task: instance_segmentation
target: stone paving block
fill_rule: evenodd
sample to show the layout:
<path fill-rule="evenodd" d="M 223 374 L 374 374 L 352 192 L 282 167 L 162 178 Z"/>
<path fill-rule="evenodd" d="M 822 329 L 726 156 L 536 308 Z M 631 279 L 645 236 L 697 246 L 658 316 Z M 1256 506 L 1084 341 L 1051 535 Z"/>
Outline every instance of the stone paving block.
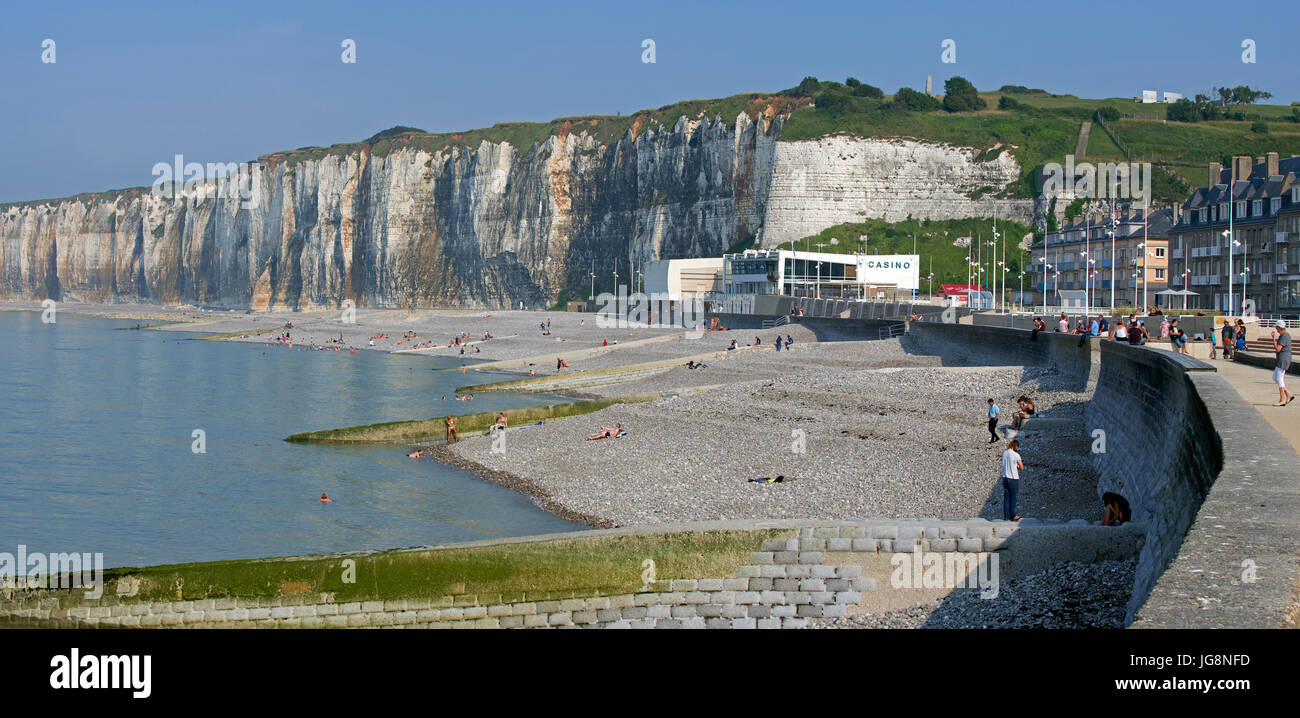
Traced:
<path fill-rule="evenodd" d="M 781 626 L 781 619 L 777 618 L 765 618 L 756 620 L 756 627 L 759 629 L 779 629 Z"/>
<path fill-rule="evenodd" d="M 766 578 L 780 578 L 787 577 L 787 573 L 789 566 L 785 565 L 774 565 L 770 566 L 762 566 L 760 576 Z"/>
<path fill-rule="evenodd" d="M 814 528 L 801 528 L 799 531 L 799 538 L 812 538 L 814 535 Z"/>
<path fill-rule="evenodd" d="M 838 618 L 847 616 L 847 608 L 845 605 L 834 604 L 823 606 L 823 617 L 830 618 Z"/>
<path fill-rule="evenodd" d="M 771 551 L 772 552 L 788 550 L 786 548 L 787 540 L 783 539 L 768 539 L 763 541 L 762 546 L 762 550 L 765 552 Z"/>
<path fill-rule="evenodd" d="M 272 617 L 272 608 L 254 608 L 248 610 L 248 620 L 266 620 Z"/>
<path fill-rule="evenodd" d="M 371 614 L 367 614 L 370 618 L 370 625 L 374 627 L 381 627 L 395 625 L 394 614 L 383 612 L 379 613 Z M 299 621 L 302 619 L 290 619 Z"/>
<path fill-rule="evenodd" d="M 671 606 L 664 604 L 661 604 L 647 607 L 646 617 L 650 619 L 658 619 L 669 618 L 671 615 Z"/>
<path fill-rule="evenodd" d="M 646 618 L 648 614 L 648 607 L 641 606 L 639 607 L 632 607 L 621 609 L 621 619 L 632 620 L 637 620 Z"/>
<path fill-rule="evenodd" d="M 683 602 L 692 605 L 701 605 L 709 602 L 711 598 L 711 594 L 701 591 L 693 591 L 686 594 Z"/>
<path fill-rule="evenodd" d="M 359 613 L 361 612 L 361 602 L 350 602 L 338 605 L 338 613 L 345 615 Z"/>
<path fill-rule="evenodd" d="M 757 627 L 756 620 L 751 618 L 733 618 L 731 621 L 731 628 L 736 629 L 756 629 Z"/>
<path fill-rule="evenodd" d="M 801 551 L 798 555 L 798 563 L 809 565 L 822 563 L 824 559 L 824 555 L 822 552 L 810 551 Z"/>
<path fill-rule="evenodd" d="M 740 605 L 722 606 L 721 616 L 729 618 L 744 618 L 748 616 L 748 609 L 752 606 Z"/>
<path fill-rule="evenodd" d="M 537 612 L 546 614 L 557 613 L 561 611 L 560 604 L 558 600 L 537 601 Z"/>
<path fill-rule="evenodd" d="M 736 604 L 740 605 L 753 604 L 759 603 L 761 600 L 761 593 L 757 591 L 745 591 L 736 593 Z"/>
<path fill-rule="evenodd" d="M 795 591 L 786 593 L 787 603 L 798 604 L 812 603 L 812 596 L 810 592 Z"/>
<path fill-rule="evenodd" d="M 852 564 L 843 564 L 845 565 L 836 566 L 836 571 L 835 576 L 842 578 L 856 578 L 861 576 L 862 572 L 862 568 L 860 565 Z"/>
<path fill-rule="evenodd" d="M 513 611 L 513 607 L 510 605 L 495 605 L 487 607 L 487 615 L 491 617 L 500 617 L 512 615 Z"/>
<path fill-rule="evenodd" d="M 825 580 L 825 590 L 831 591 L 833 592 L 851 590 L 851 586 L 850 579 L 837 578 L 835 579 L 829 579 Z"/>
<path fill-rule="evenodd" d="M 965 553 L 979 553 L 983 551 L 983 543 L 982 539 L 976 538 L 966 538 L 957 540 L 957 551 Z"/>
<path fill-rule="evenodd" d="M 773 564 L 794 564 L 799 563 L 799 552 L 787 551 L 773 553 Z"/>
<path fill-rule="evenodd" d="M 772 590 L 776 579 L 768 578 L 753 578 L 749 580 L 749 591 L 759 591 Z"/>
<path fill-rule="evenodd" d="M 500 628 L 521 628 L 524 624 L 524 616 L 515 615 L 500 617 Z"/>
<path fill-rule="evenodd" d="M 993 527 L 989 526 L 990 527 L 967 527 L 967 537 L 977 539 L 993 539 L 994 531 Z"/>
<path fill-rule="evenodd" d="M 787 602 L 787 598 L 786 593 L 774 591 L 763 591 L 760 595 L 760 599 L 761 603 L 770 605 L 777 604 L 782 604 Z"/>
<path fill-rule="evenodd" d="M 860 592 L 864 592 L 875 591 L 877 588 L 876 580 L 873 578 L 857 578 L 855 579 L 851 579 L 853 589 Z"/>
<path fill-rule="evenodd" d="M 823 591 L 819 592 L 811 592 L 812 603 L 817 604 L 823 604 L 834 603 L 836 593 L 827 591 Z"/>
<path fill-rule="evenodd" d="M 893 553 L 893 541 L 885 539 L 874 539 L 877 547 L 877 552 L 882 553 Z"/>
<path fill-rule="evenodd" d="M 704 619 L 705 621 L 705 628 L 710 629 L 727 629 L 731 627 L 731 619 L 726 619 L 718 617 L 709 617 Z"/>
<path fill-rule="evenodd" d="M 967 537 L 968 531 L 967 527 L 957 526 L 944 526 L 940 528 L 937 536 L 932 536 L 932 538 L 947 539 L 963 539 Z"/>
<path fill-rule="evenodd" d="M 620 609 L 635 606 L 635 595 L 617 595 L 609 597 L 609 603 L 608 607 L 612 609 L 616 608 Z"/>
<path fill-rule="evenodd" d="M 854 525 L 852 526 L 844 526 L 840 527 L 840 538 L 857 539 L 868 538 L 868 528 L 862 525 Z"/>
<path fill-rule="evenodd" d="M 852 538 L 837 538 L 828 540 L 827 543 L 826 550 L 831 551 L 852 551 Z"/>
<path fill-rule="evenodd" d="M 693 579 L 674 579 L 672 582 L 672 586 L 671 590 L 674 592 L 688 592 L 695 591 L 697 587 L 697 580 Z"/>
<path fill-rule="evenodd" d="M 875 539 L 869 538 L 855 538 L 851 540 L 851 550 L 857 552 L 873 552 L 877 550 L 877 543 Z"/>
<path fill-rule="evenodd" d="M 800 586 L 800 580 L 791 578 L 785 578 L 781 579 L 775 579 L 772 586 L 773 590 L 782 591 L 792 591 L 799 590 Z"/>
<path fill-rule="evenodd" d="M 856 591 L 835 592 L 833 599 L 833 603 L 844 605 L 855 605 L 861 603 L 861 593 Z"/>
<path fill-rule="evenodd" d="M 735 599 L 736 591 L 730 590 L 722 590 L 718 591 L 713 591 L 709 592 L 709 603 L 721 606 L 729 605 L 735 603 Z"/>
<path fill-rule="evenodd" d="M 418 621 L 418 611 L 409 610 L 407 611 L 401 611 L 393 614 L 393 620 L 396 625 L 408 625 Z M 320 620 L 317 618 L 311 619 L 304 619 L 304 627 L 307 627 L 307 620 Z"/>
<path fill-rule="evenodd" d="M 818 604 L 806 604 L 797 606 L 796 615 L 800 617 L 822 617 L 822 605 Z"/>
<path fill-rule="evenodd" d="M 608 622 L 617 621 L 622 619 L 622 611 L 626 609 L 617 609 L 610 608 L 606 609 L 597 609 L 597 620 L 601 622 Z"/>
<path fill-rule="evenodd" d="M 596 610 L 607 609 L 611 607 L 611 602 L 609 597 L 593 597 L 586 599 L 587 610 Z"/>
<path fill-rule="evenodd" d="M 573 612 L 572 617 L 573 623 L 578 624 L 593 624 L 597 622 L 597 612 L 593 610 L 587 610 L 583 611 L 577 611 Z"/>
<path fill-rule="evenodd" d="M 929 542 L 929 550 L 936 552 L 952 552 L 957 550 L 957 539 L 931 539 Z"/>
<path fill-rule="evenodd" d="M 661 619 L 656 621 L 654 625 L 655 629 L 679 629 L 683 628 L 683 621 L 678 619 Z"/>
<path fill-rule="evenodd" d="M 875 526 L 871 528 L 871 537 L 877 539 L 885 539 L 892 540 L 898 538 L 899 527 L 894 525 L 888 526 Z"/>
<path fill-rule="evenodd" d="M 816 538 L 812 539 L 800 539 L 798 547 L 799 551 L 824 551 L 827 546 L 828 540 L 823 538 Z"/>
<path fill-rule="evenodd" d="M 696 590 L 706 592 L 719 591 L 723 590 L 723 579 L 712 578 L 710 579 L 699 579 L 696 584 Z"/>
<path fill-rule="evenodd" d="M 919 540 L 906 541 L 902 540 L 893 541 L 893 553 L 912 553 L 922 550 L 921 545 Z"/>
<path fill-rule="evenodd" d="M 715 604 L 705 604 L 703 605 L 695 606 L 695 612 L 697 616 L 707 618 L 721 617 L 722 606 Z"/>
<path fill-rule="evenodd" d="M 696 607 L 689 605 L 679 605 L 671 607 L 671 618 L 691 618 L 696 616 Z"/>
<path fill-rule="evenodd" d="M 379 612 L 384 610 L 383 601 L 365 601 L 361 603 L 361 611 L 367 613 Z"/>
<path fill-rule="evenodd" d="M 548 618 L 547 614 L 531 614 L 523 617 L 525 627 L 537 627 L 546 626 L 548 623 Z"/>
<path fill-rule="evenodd" d="M 806 627 L 808 622 L 806 618 L 786 618 L 781 620 L 783 621 L 782 628 L 789 629 L 801 629 Z"/>
<path fill-rule="evenodd" d="M 983 540 L 983 547 L 985 552 L 990 552 L 1002 550 L 1006 547 L 1010 537 L 994 537 L 994 538 Z"/>
<path fill-rule="evenodd" d="M 750 555 L 750 564 L 755 566 L 772 565 L 775 561 L 776 552 L 752 552 Z M 785 553 L 789 552 L 781 552 Z"/>
<path fill-rule="evenodd" d="M 630 624 L 630 628 L 635 629 L 655 629 L 658 622 L 656 619 L 641 619 L 643 620 L 631 621 Z"/>
<path fill-rule="evenodd" d="M 472 606 L 463 609 L 462 618 L 465 620 L 475 620 L 488 617 L 487 607 L 483 606 Z"/>
<path fill-rule="evenodd" d="M 793 565 L 786 567 L 786 577 L 797 579 L 805 579 L 811 577 L 816 577 L 819 570 L 826 567 L 818 565 Z"/>
<path fill-rule="evenodd" d="M 615 621 L 604 625 L 604 628 L 619 630 L 626 630 L 632 628 L 631 622 L 619 620 L 621 621 Z"/>
<path fill-rule="evenodd" d="M 759 604 L 748 606 L 748 617 L 753 618 L 766 618 L 772 616 L 772 606 Z"/>
<path fill-rule="evenodd" d="M 370 618 L 369 614 L 357 613 L 346 615 L 348 627 L 365 627 L 370 625 Z"/>
<path fill-rule="evenodd" d="M 792 604 L 775 605 L 771 607 L 771 615 L 774 617 L 788 617 L 796 615 L 797 607 Z"/>
<path fill-rule="evenodd" d="M 645 606 L 656 605 L 660 603 L 660 594 L 656 593 L 640 593 L 633 596 L 633 605 L 638 606 Z"/>
<path fill-rule="evenodd" d="M 757 565 L 745 565 L 747 566 L 742 566 L 737 569 L 737 578 L 749 578 L 761 576 L 761 568 Z"/>
<path fill-rule="evenodd" d="M 682 627 L 686 629 L 706 629 L 706 619 L 697 617 L 693 618 L 682 619 Z"/>
<path fill-rule="evenodd" d="M 727 591 L 742 591 L 749 590 L 749 578 L 731 578 L 722 580 L 722 590 Z"/>
<path fill-rule="evenodd" d="M 798 581 L 797 590 L 816 592 L 827 590 L 825 579 L 819 578 L 809 578 Z"/>
<path fill-rule="evenodd" d="M 814 537 L 824 539 L 835 538 L 839 536 L 838 527 L 827 527 L 825 528 L 818 528 L 814 529 Z"/>
<path fill-rule="evenodd" d="M 560 609 L 563 611 L 570 611 L 568 612 L 588 610 L 587 602 L 583 599 L 568 599 L 560 602 Z"/>

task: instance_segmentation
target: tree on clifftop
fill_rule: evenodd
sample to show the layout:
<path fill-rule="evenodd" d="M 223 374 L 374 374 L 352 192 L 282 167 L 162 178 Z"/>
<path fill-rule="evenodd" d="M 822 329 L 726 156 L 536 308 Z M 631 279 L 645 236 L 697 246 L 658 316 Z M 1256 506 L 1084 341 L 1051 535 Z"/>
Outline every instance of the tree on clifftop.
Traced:
<path fill-rule="evenodd" d="M 949 112 L 974 111 L 986 108 L 986 103 L 979 95 L 975 87 L 967 80 L 960 76 L 955 76 L 945 81 L 945 96 L 943 102 L 943 108 Z"/>

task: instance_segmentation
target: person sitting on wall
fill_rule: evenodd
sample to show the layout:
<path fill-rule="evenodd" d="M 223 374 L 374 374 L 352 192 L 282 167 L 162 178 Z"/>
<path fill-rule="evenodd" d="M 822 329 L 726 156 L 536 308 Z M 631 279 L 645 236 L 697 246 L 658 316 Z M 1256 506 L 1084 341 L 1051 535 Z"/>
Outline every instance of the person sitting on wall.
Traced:
<path fill-rule="evenodd" d="M 1035 317 L 1033 323 L 1030 340 L 1033 341 L 1037 341 L 1037 336 L 1039 332 L 1046 331 L 1046 326 L 1041 317 Z"/>
<path fill-rule="evenodd" d="M 1105 515 L 1100 525 L 1105 526 L 1116 526 L 1131 521 L 1131 509 L 1126 499 L 1120 495 L 1112 492 L 1105 492 L 1102 497 L 1105 508 Z"/>
<path fill-rule="evenodd" d="M 1034 415 L 1036 410 L 1034 403 L 1028 396 L 1023 395 L 1018 398 L 1018 410 L 1012 416 L 1012 428 L 1018 431 L 1021 427 L 1023 421 L 1029 417 Z"/>

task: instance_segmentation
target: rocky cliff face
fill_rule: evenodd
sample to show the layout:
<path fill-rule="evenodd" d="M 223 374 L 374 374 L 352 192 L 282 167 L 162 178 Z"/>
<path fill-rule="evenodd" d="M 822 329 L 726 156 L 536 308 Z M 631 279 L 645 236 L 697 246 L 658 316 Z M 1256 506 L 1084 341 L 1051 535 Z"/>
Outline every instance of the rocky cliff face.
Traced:
<path fill-rule="evenodd" d="M 264 309 L 336 308 L 345 300 L 376 307 L 451 306 L 485 308 L 549 305 L 567 288 L 584 295 L 592 265 L 607 288 L 616 258 L 622 283 L 632 260 L 718 255 L 734 243 L 755 237 L 766 247 L 862 217 L 941 218 L 991 215 L 996 201 L 999 216 L 1026 221 L 1034 214 L 1032 200 L 971 200 L 971 190 L 1015 182 L 1020 169 L 1009 153 L 977 163 L 974 150 L 901 141 L 834 138 L 804 142 L 777 142 L 782 119 L 752 119 L 743 112 L 733 121 L 680 118 L 672 128 L 655 126 L 604 145 L 587 134 L 561 133 L 526 149 L 486 142 L 471 150 L 455 146 L 433 152 L 403 147 L 378 157 L 368 147 L 309 160 L 265 156 L 253 172 L 255 207 L 236 196 L 162 199 L 147 188 L 43 202 L 12 204 L 0 210 L 0 297 L 28 299 L 55 298 L 84 301 L 150 301 Z"/>

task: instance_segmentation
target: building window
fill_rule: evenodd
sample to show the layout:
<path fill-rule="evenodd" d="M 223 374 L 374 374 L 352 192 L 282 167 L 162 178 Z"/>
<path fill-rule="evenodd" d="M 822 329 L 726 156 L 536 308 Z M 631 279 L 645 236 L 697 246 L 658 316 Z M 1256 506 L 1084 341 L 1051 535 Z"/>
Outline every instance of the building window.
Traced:
<path fill-rule="evenodd" d="M 1262 200 L 1254 200 L 1252 204 L 1252 216 L 1259 216 L 1263 214 L 1263 204 Z"/>
<path fill-rule="evenodd" d="M 1270 199 L 1270 213 L 1275 214 L 1279 211 L 1281 203 L 1281 197 L 1275 197 Z"/>
<path fill-rule="evenodd" d="M 1155 256 L 1158 258 L 1165 258 L 1165 247 L 1155 247 Z"/>
<path fill-rule="evenodd" d="M 1165 270 L 1162 268 L 1155 268 L 1155 277 L 1158 281 L 1165 278 Z"/>
<path fill-rule="evenodd" d="M 1238 201 L 1236 209 L 1236 218 L 1242 218 L 1246 217 L 1246 207 L 1247 203 L 1244 201 Z"/>

